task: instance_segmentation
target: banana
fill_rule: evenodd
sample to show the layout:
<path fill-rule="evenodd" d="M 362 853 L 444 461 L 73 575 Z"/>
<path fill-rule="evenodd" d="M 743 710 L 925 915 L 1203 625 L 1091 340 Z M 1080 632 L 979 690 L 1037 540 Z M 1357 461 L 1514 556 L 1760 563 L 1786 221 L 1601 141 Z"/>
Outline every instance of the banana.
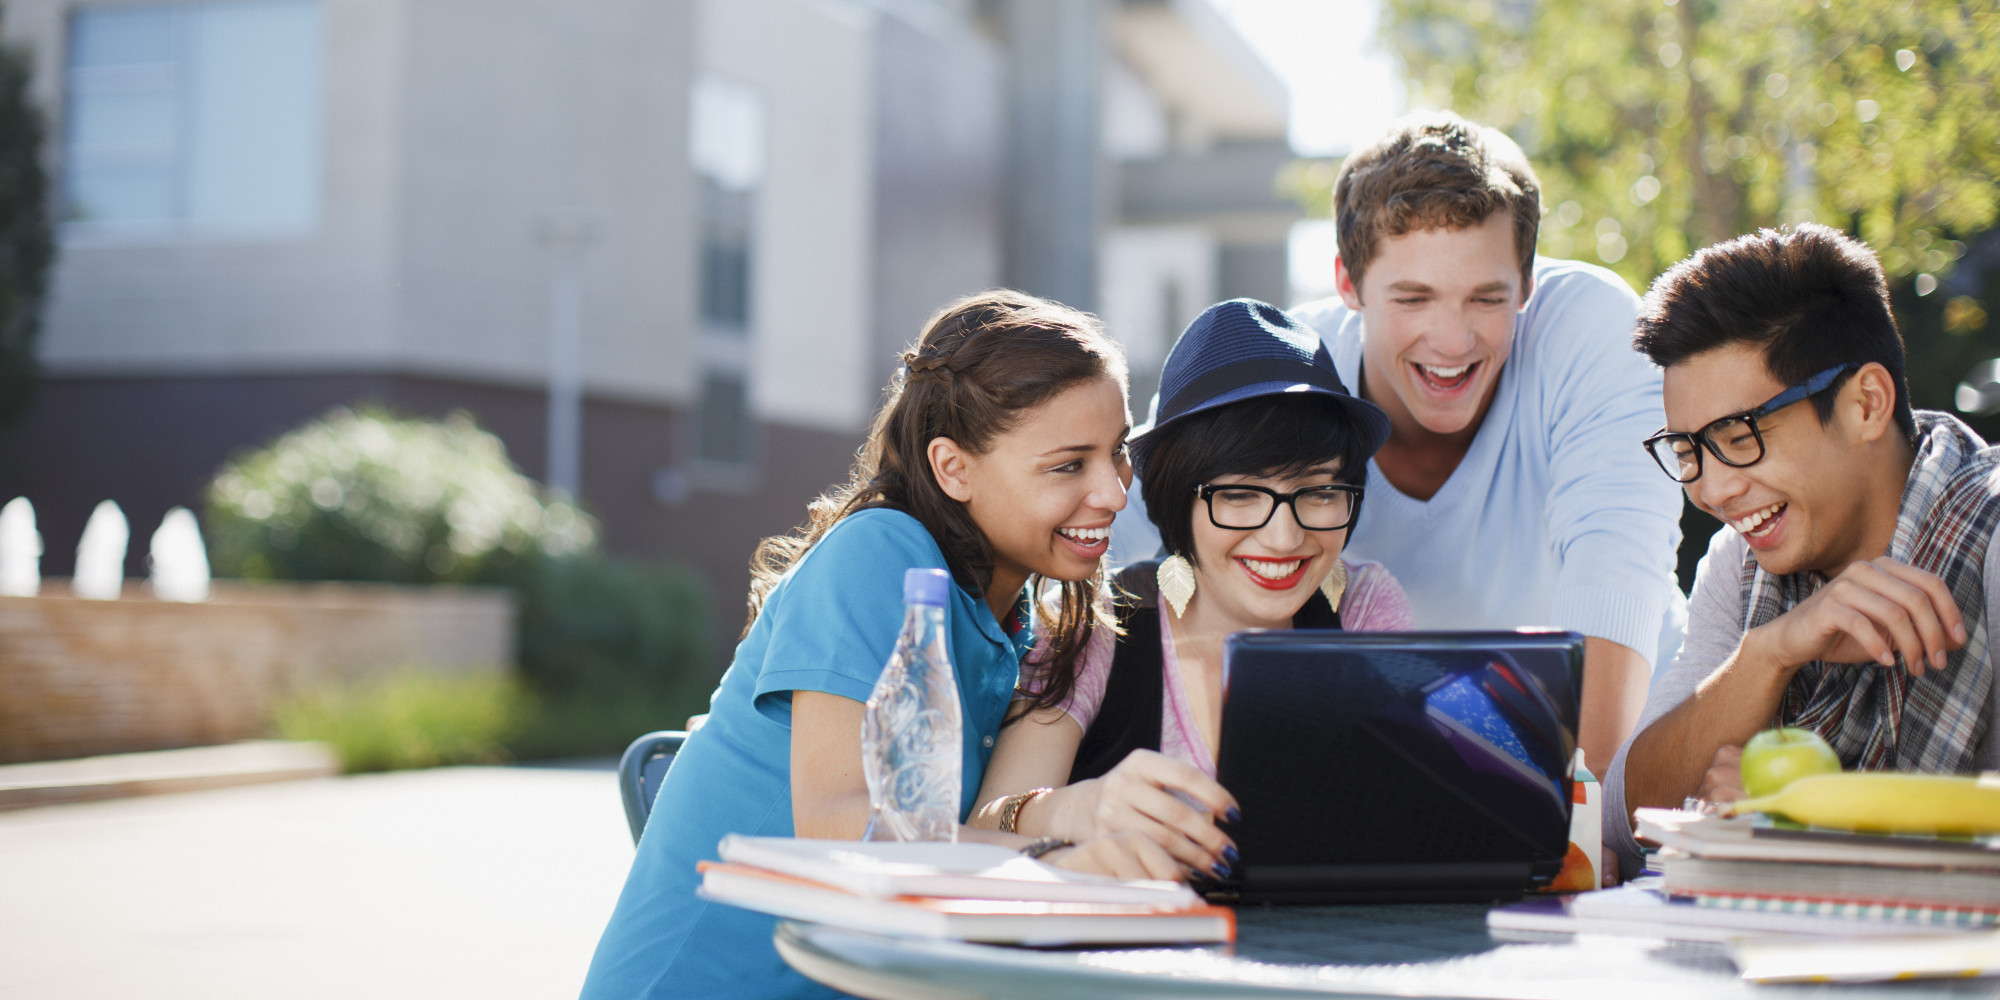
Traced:
<path fill-rule="evenodd" d="M 1772 795 L 1725 804 L 1724 815 L 1758 812 L 1777 813 L 1805 825 L 1866 832 L 1968 835 L 2000 833 L 2000 773 L 1987 773 L 1977 777 L 1887 772 L 1850 772 L 1800 777 Z"/>

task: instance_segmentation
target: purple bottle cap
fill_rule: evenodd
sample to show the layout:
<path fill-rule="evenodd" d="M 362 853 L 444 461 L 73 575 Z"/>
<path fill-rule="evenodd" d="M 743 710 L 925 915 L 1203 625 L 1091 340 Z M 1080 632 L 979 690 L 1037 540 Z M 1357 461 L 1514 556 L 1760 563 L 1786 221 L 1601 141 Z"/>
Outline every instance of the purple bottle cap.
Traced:
<path fill-rule="evenodd" d="M 904 579 L 904 601 L 906 605 L 917 604 L 941 607 L 946 606 L 950 584 L 950 576 L 945 570 L 933 568 L 911 568 L 906 571 Z"/>

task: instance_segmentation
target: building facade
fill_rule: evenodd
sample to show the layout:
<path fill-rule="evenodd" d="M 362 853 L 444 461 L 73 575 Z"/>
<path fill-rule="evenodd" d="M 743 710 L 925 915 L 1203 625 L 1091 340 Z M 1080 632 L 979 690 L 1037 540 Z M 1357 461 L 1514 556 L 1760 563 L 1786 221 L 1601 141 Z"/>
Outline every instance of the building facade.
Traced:
<path fill-rule="evenodd" d="M 1298 212 L 1271 189 L 1286 150 L 1284 88 L 1202 0 L 514 0 L 8 0 L 3 36 L 33 51 L 63 221 L 41 349 L 46 381 L 35 413 L 0 436 L 0 494 L 31 497 L 47 540 L 46 573 L 64 575 L 91 505 L 116 498 L 142 540 L 169 505 L 193 505 L 220 464 L 339 404 L 375 403 L 418 416 L 465 409 L 501 437 L 524 472 L 572 487 L 601 521 L 612 553 L 688 561 L 710 581 L 721 636 L 735 634 L 754 540 L 797 524 L 812 496 L 844 476 L 897 355 L 932 311 L 953 297 L 1006 283 L 1098 311 L 1131 351 L 1137 392 L 1148 395 L 1170 338 L 1210 300 L 1240 293 L 1283 299 L 1285 231 Z"/>

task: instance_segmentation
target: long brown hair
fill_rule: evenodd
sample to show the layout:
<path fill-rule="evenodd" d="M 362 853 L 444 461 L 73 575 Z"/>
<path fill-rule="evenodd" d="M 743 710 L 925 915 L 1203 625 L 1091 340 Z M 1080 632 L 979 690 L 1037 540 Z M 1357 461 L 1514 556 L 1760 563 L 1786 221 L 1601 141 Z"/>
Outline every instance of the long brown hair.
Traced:
<path fill-rule="evenodd" d="M 934 480 L 928 457 L 929 442 L 942 436 L 975 453 L 985 453 L 994 437 L 1014 427 L 1022 412 L 1092 378 L 1113 378 L 1123 388 L 1127 374 L 1121 348 L 1106 336 L 1097 318 L 1057 303 L 1009 290 L 997 290 L 954 301 L 932 316 L 885 391 L 885 397 L 846 484 L 828 491 L 809 506 L 809 520 L 793 533 L 763 539 L 751 559 L 750 624 L 787 570 L 840 520 L 862 509 L 896 509 L 916 518 L 939 544 L 954 579 L 969 592 L 982 596 L 992 582 L 993 556 L 990 545 L 962 503 L 950 498 Z M 1072 690 L 1077 662 L 1093 627 L 1114 627 L 1104 602 L 1104 568 L 1083 581 L 1053 581 L 1031 575 L 1028 593 L 1040 596 L 1052 582 L 1061 595 L 1054 616 L 1041 600 L 1032 601 L 1041 631 L 1052 638 L 1048 656 L 1035 665 L 1039 680 L 1031 694 L 1035 708 L 1058 706 Z"/>

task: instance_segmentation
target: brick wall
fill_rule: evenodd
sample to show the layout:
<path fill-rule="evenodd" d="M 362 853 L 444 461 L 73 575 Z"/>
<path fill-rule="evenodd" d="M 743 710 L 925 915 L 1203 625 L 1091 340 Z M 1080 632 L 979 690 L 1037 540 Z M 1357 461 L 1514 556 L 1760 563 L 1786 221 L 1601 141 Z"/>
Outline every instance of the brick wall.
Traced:
<path fill-rule="evenodd" d="M 284 694 L 318 684 L 407 666 L 455 672 L 503 671 L 513 659 L 513 608 L 509 594 L 489 589 L 340 584 L 247 584 L 217 581 L 206 604 L 159 602 L 131 583 L 119 601 L 87 601 L 70 596 L 63 583 L 44 584 L 41 597 L 0 599 L 0 763 L 213 744 L 268 735 L 272 704 Z"/>

